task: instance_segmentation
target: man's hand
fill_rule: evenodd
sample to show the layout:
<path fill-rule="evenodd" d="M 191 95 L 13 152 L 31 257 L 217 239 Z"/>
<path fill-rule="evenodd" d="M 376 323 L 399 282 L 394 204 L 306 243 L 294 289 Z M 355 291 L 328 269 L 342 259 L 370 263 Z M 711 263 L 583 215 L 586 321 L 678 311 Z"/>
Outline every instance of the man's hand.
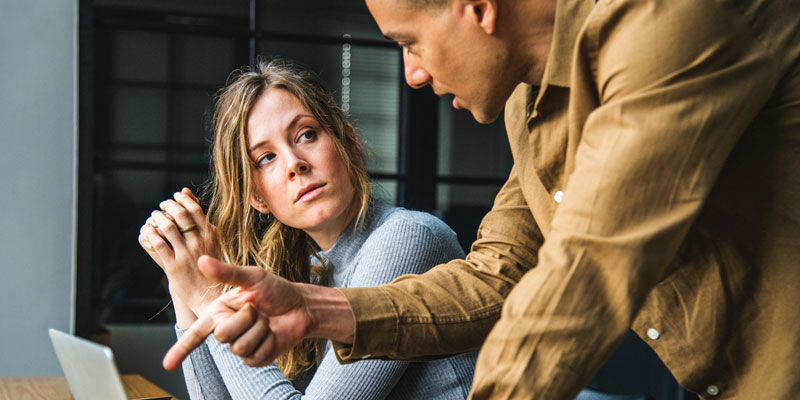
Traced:
<path fill-rule="evenodd" d="M 269 364 L 279 355 L 289 350 L 303 339 L 309 337 L 325 337 L 343 341 L 352 341 L 355 325 L 353 314 L 343 295 L 336 289 L 290 282 L 260 268 L 254 267 L 239 267 L 224 263 L 208 256 L 201 256 L 198 261 L 199 270 L 210 280 L 239 287 L 214 300 L 168 352 L 163 361 L 164 368 L 170 370 L 177 368 L 183 360 L 213 332 L 220 342 L 231 344 L 231 351 L 240 356 L 247 365 L 260 366 Z"/>

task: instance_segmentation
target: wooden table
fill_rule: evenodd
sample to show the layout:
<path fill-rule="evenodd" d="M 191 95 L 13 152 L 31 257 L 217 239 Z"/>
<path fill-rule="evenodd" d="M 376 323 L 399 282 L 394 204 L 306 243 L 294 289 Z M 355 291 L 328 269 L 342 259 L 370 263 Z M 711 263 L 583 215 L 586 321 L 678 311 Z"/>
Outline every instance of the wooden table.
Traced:
<path fill-rule="evenodd" d="M 72 396 L 65 378 L 61 377 L 34 377 L 32 378 L 0 378 L 0 400 L 73 400 Z M 167 397 L 175 399 L 172 395 L 147 380 L 139 375 L 121 375 L 125 391 L 129 398 L 154 398 Z"/>

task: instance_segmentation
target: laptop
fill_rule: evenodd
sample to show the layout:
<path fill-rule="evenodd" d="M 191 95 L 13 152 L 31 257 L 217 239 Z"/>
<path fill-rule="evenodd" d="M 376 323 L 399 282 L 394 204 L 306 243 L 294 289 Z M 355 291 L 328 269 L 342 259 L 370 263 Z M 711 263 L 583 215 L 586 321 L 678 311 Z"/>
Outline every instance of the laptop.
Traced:
<path fill-rule="evenodd" d="M 133 397 L 126 393 L 125 387 L 117 369 L 111 349 L 105 346 L 53 329 L 49 329 L 49 334 L 59 362 L 70 389 L 75 400 L 105 399 L 112 400 L 150 400 L 171 399 L 171 397 Z"/>

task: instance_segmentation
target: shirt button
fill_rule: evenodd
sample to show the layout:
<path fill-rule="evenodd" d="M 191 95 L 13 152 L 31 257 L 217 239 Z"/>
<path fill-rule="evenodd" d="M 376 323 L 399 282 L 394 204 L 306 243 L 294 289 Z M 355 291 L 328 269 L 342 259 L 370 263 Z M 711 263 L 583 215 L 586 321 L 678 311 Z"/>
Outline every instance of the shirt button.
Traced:
<path fill-rule="evenodd" d="M 718 395 L 720 392 L 720 388 L 715 385 L 709 385 L 706 390 L 706 391 L 709 395 L 714 396 Z"/>
<path fill-rule="evenodd" d="M 559 190 L 554 194 L 554 201 L 557 203 L 561 203 L 563 200 L 564 195 L 563 191 Z"/>
<path fill-rule="evenodd" d="M 651 328 L 647 330 L 647 335 L 650 339 L 655 340 L 657 340 L 660 336 L 660 335 L 659 331 L 653 328 Z"/>

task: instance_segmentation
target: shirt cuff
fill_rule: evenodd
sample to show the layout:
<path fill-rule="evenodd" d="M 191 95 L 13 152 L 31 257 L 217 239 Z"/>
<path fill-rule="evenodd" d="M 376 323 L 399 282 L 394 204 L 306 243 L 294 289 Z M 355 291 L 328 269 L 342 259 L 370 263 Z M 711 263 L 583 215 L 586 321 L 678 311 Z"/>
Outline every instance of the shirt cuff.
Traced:
<path fill-rule="evenodd" d="M 345 296 L 355 316 L 355 330 L 353 344 L 347 344 L 331 341 L 334 351 L 340 363 L 350 363 L 364 359 L 373 358 L 395 352 L 398 343 L 399 317 L 397 309 L 388 293 L 382 287 L 372 287 L 370 288 L 338 288 Z"/>

